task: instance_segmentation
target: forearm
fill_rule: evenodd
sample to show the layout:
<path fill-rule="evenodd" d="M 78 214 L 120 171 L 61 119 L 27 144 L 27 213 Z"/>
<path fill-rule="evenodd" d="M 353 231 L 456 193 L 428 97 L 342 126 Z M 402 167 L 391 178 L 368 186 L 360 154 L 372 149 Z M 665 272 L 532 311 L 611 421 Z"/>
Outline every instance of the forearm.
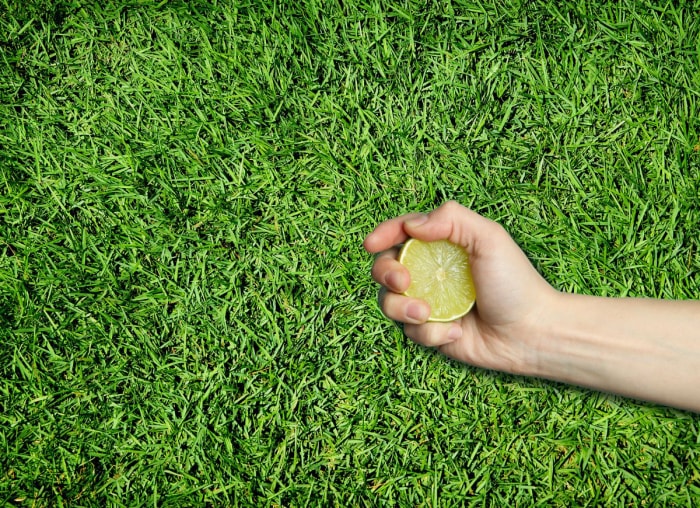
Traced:
<path fill-rule="evenodd" d="M 548 318 L 541 323 L 535 375 L 551 379 L 700 412 L 700 302 L 621 298 L 606 298 L 560 293 Z"/>

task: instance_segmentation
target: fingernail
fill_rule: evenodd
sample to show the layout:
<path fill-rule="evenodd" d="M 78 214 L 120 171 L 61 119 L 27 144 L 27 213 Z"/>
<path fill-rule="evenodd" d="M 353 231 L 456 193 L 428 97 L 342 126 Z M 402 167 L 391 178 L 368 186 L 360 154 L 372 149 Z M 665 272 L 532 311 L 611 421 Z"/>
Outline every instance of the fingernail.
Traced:
<path fill-rule="evenodd" d="M 418 303 L 412 303 L 407 306 L 406 313 L 407 317 L 412 320 L 418 322 L 423 322 L 428 319 L 429 312 L 424 306 Z"/>
<path fill-rule="evenodd" d="M 406 221 L 405 224 L 410 227 L 413 228 L 421 225 L 428 221 L 428 215 L 424 215 L 419 217 L 412 219 Z"/>
<path fill-rule="evenodd" d="M 455 341 L 461 338 L 463 333 L 461 326 L 457 324 L 453 324 L 449 331 L 448 332 L 447 338 L 451 340 L 451 341 Z"/>

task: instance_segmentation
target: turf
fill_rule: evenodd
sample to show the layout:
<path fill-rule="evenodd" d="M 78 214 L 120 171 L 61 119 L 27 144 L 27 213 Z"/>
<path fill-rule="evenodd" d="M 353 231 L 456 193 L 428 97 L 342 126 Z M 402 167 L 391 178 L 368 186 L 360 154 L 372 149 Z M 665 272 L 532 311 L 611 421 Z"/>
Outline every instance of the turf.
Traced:
<path fill-rule="evenodd" d="M 700 120 L 700 18 L 692 2 L 582 2 L 474 0 L 443 3 L 354 0 L 347 2 L 108 2 L 0 0 L 0 503 L 25 506 L 455 506 L 691 506 L 700 496 L 700 420 L 693 414 L 552 383 L 487 372 L 450 362 L 409 342 L 379 311 L 362 238 L 380 221 L 408 211 L 427 211 L 452 198 L 504 224 L 550 282 L 561 290 L 602 295 L 698 298 L 700 283 Z"/>

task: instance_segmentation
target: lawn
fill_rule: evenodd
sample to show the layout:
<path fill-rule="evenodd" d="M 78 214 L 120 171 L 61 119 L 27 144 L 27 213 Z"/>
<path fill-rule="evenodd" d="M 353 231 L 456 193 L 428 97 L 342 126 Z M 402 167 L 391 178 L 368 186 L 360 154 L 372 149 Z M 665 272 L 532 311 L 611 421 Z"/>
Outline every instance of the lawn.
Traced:
<path fill-rule="evenodd" d="M 380 312 L 362 239 L 380 221 L 410 211 L 429 211 L 450 198 L 504 224 L 547 280 L 562 291 L 603 295 L 691 299 L 700 297 L 700 14 L 691 1 L 582 2 L 481 0 L 442 2 L 355 0 L 344 2 L 291 1 L 85 2 L 78 0 L 0 0 L 0 504 L 29 506 L 690 506 L 700 498 L 700 417 L 694 414 L 559 384 L 485 371 L 449 361 L 407 340 Z"/>

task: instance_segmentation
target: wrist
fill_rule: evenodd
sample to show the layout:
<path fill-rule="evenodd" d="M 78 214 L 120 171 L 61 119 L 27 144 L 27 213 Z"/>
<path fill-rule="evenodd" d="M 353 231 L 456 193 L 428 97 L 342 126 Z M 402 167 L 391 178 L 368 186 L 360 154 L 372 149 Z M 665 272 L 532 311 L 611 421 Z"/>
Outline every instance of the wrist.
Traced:
<path fill-rule="evenodd" d="M 533 376 L 562 382 L 587 385 L 595 384 L 595 373 L 591 367 L 600 365 L 600 358 L 595 357 L 600 354 L 600 348 L 595 346 L 599 339 L 593 334 L 587 333 L 578 319 L 593 320 L 594 316 L 585 316 L 583 303 L 588 297 L 554 290 L 549 297 L 533 326 L 532 336 L 534 340 L 532 370 Z"/>
<path fill-rule="evenodd" d="M 562 293 L 548 285 L 530 296 L 536 302 L 532 306 L 532 311 L 514 328 L 510 328 L 504 336 L 506 343 L 517 348 L 511 352 L 512 363 L 508 371 L 514 374 L 551 379 L 556 379 L 556 374 L 562 370 L 561 365 L 566 361 L 566 357 L 557 342 L 561 327 L 562 316 L 566 307 L 566 294 Z"/>

